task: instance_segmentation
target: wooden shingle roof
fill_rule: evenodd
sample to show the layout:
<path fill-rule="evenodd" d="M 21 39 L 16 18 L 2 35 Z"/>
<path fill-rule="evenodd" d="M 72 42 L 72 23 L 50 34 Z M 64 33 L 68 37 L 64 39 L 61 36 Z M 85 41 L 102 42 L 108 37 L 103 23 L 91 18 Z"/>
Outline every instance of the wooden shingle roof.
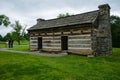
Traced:
<path fill-rule="evenodd" d="M 45 29 L 57 27 L 61 27 L 71 25 L 82 24 L 89 23 L 93 23 L 96 19 L 98 15 L 99 10 L 95 10 L 97 11 L 86 12 L 88 13 L 79 14 L 67 17 L 63 18 L 59 18 L 47 20 L 41 21 L 35 25 L 29 28 L 28 30 L 32 30 Z"/>

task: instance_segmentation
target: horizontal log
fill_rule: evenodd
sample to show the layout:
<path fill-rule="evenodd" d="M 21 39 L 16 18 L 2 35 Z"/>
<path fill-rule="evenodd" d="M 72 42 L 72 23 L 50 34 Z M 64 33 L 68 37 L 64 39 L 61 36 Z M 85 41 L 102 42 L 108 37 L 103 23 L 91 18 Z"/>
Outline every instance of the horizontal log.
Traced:
<path fill-rule="evenodd" d="M 38 43 L 38 41 L 30 41 L 30 43 Z"/>
<path fill-rule="evenodd" d="M 43 43 L 43 45 L 61 45 L 61 43 Z"/>
<path fill-rule="evenodd" d="M 69 39 L 68 43 L 71 44 L 91 44 L 93 42 L 90 40 L 82 40 L 84 41 L 78 40 L 76 41 L 72 40 L 70 41 Z"/>
<path fill-rule="evenodd" d="M 54 35 L 61 35 L 61 32 L 55 32 Z"/>
<path fill-rule="evenodd" d="M 56 52 L 61 52 L 61 49 L 50 49 L 44 48 L 41 50 L 45 51 Z"/>
<path fill-rule="evenodd" d="M 70 37 L 69 35 L 69 39 L 91 39 L 93 37 L 89 36 L 74 36 Z"/>
<path fill-rule="evenodd" d="M 82 50 L 80 49 L 85 50 L 89 50 L 87 49 L 91 50 L 91 47 L 87 48 L 75 47 L 68 47 L 68 49 L 78 50 Z"/>
<path fill-rule="evenodd" d="M 71 34 L 71 32 L 64 32 L 62 33 L 66 35 L 67 34 Z"/>
<path fill-rule="evenodd" d="M 47 34 L 45 33 L 42 33 L 38 35 L 42 36 L 45 36 Z"/>
<path fill-rule="evenodd" d="M 61 44 L 43 44 L 43 46 L 50 47 L 61 47 Z"/>
<path fill-rule="evenodd" d="M 48 35 L 53 35 L 53 33 L 45 33 Z"/>
<path fill-rule="evenodd" d="M 40 34 L 36 33 L 33 35 L 37 36 Z"/>
<path fill-rule="evenodd" d="M 35 45 L 39 45 L 36 43 L 30 43 L 30 46 Z"/>
<path fill-rule="evenodd" d="M 69 35 L 69 37 L 76 37 L 87 36 L 91 36 L 91 34 L 80 34 L 78 35 Z"/>
<path fill-rule="evenodd" d="M 37 40 L 39 38 L 35 37 L 30 37 L 30 40 Z"/>
<path fill-rule="evenodd" d="M 49 38 L 43 38 L 43 40 L 60 40 L 62 38 L 58 37 L 60 38 L 51 37 Z"/>
<path fill-rule="evenodd" d="M 38 50 L 38 48 L 30 48 L 30 51 L 34 51 Z"/>
<path fill-rule="evenodd" d="M 68 53 L 78 54 L 85 55 L 89 55 L 93 53 L 93 51 L 91 50 L 86 50 L 88 49 L 84 50 L 76 50 L 70 49 L 72 50 L 68 50 Z"/>
<path fill-rule="evenodd" d="M 83 30 L 83 33 L 91 33 L 91 30 Z"/>
<path fill-rule="evenodd" d="M 61 47 L 49 47 L 43 46 L 43 49 L 61 49 Z"/>
<path fill-rule="evenodd" d="M 90 48 L 91 46 L 91 44 L 83 44 L 81 45 L 77 44 L 78 45 L 74 44 L 76 45 L 71 44 L 73 45 L 69 44 L 68 47 L 72 47 L 85 48 Z"/>
<path fill-rule="evenodd" d="M 43 43 L 60 43 L 62 41 L 60 40 L 43 40 Z"/>
<path fill-rule="evenodd" d="M 38 50 L 38 48 L 36 47 L 30 47 L 30 50 Z"/>
<path fill-rule="evenodd" d="M 82 41 L 80 42 L 84 41 L 82 42 L 87 41 L 91 41 L 91 39 L 69 39 L 68 42 L 71 41 Z"/>

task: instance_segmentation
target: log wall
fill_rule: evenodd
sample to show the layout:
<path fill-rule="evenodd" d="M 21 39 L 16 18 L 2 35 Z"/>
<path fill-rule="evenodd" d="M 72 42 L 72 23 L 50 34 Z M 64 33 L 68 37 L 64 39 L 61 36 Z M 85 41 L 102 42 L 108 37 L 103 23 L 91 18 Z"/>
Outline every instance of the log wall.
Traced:
<path fill-rule="evenodd" d="M 61 51 L 61 37 L 59 36 L 43 36 L 43 41 L 42 39 L 43 43 L 43 50 L 54 51 Z M 51 32 L 51 34 L 52 34 L 52 33 Z"/>
<path fill-rule="evenodd" d="M 56 31 L 55 33 L 55 31 L 47 32 L 38 33 L 34 32 L 30 34 L 32 34 L 30 40 L 30 50 L 37 50 L 38 48 L 38 37 L 41 36 L 42 38 L 42 50 L 47 51 L 62 51 L 61 48 L 61 36 L 68 36 L 68 48 L 67 52 L 71 53 L 80 54 L 87 55 L 92 53 L 92 46 L 91 48 L 92 44 L 91 46 L 92 42 L 91 33 L 91 28 L 89 27 L 85 28 L 87 27 L 83 28 L 81 28 L 65 30 Z"/>
<path fill-rule="evenodd" d="M 68 41 L 68 52 L 70 52 L 74 53 L 88 55 L 86 54 L 91 54 L 92 53 L 91 44 L 92 43 L 91 40 L 91 35 L 89 34 L 83 34 L 85 35 L 80 34 L 82 35 L 71 35 L 67 38 L 69 38 Z"/>
<path fill-rule="evenodd" d="M 30 37 L 30 49 L 31 51 L 38 50 L 38 37 Z"/>

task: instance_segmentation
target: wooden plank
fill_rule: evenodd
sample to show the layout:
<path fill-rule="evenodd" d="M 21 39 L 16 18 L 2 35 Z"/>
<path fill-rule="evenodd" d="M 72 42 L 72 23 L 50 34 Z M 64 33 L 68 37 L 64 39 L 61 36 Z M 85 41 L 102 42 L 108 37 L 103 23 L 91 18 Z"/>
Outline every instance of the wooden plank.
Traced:
<path fill-rule="evenodd" d="M 61 52 L 61 49 L 52 49 L 44 48 L 41 50 L 45 51 L 56 52 Z"/>
<path fill-rule="evenodd" d="M 60 40 L 62 38 L 43 38 L 43 40 Z"/>
<path fill-rule="evenodd" d="M 70 44 L 91 44 L 93 42 L 91 40 L 79 41 L 80 40 L 76 41 L 71 41 L 73 40 L 67 42 Z"/>
<path fill-rule="evenodd" d="M 30 43 L 30 46 L 37 46 L 39 44 L 35 43 L 37 44 L 33 43 Z"/>
<path fill-rule="evenodd" d="M 69 35 L 69 37 L 74 37 L 85 36 L 91 36 L 91 34 L 80 34 L 78 35 Z"/>
<path fill-rule="evenodd" d="M 54 35 L 61 35 L 61 32 L 54 32 Z"/>
<path fill-rule="evenodd" d="M 43 40 L 43 43 L 60 43 L 61 42 L 61 38 L 60 40 Z"/>
<path fill-rule="evenodd" d="M 91 33 L 91 30 L 89 29 L 87 30 L 83 30 L 83 33 Z"/>
<path fill-rule="evenodd" d="M 30 43 L 38 43 L 38 41 L 30 41 Z"/>
<path fill-rule="evenodd" d="M 69 39 L 68 42 L 71 41 L 91 41 L 91 39 Z"/>
<path fill-rule="evenodd" d="M 72 31 L 72 33 L 81 33 L 81 30 L 76 30 L 78 31 Z"/>
<path fill-rule="evenodd" d="M 39 38 L 35 37 L 30 37 L 30 40 L 37 40 Z"/>
<path fill-rule="evenodd" d="M 78 45 L 74 44 L 76 45 L 71 44 L 73 45 L 69 44 L 68 47 L 74 47 L 83 48 L 87 48 L 91 47 L 91 44 L 81 44 L 83 45 L 77 44 Z"/>
<path fill-rule="evenodd" d="M 68 35 L 66 34 L 71 34 L 71 32 L 63 32 L 63 34 Z"/>
<path fill-rule="evenodd" d="M 43 46 L 43 49 L 61 49 L 61 47 L 49 47 Z"/>
<path fill-rule="evenodd" d="M 47 35 L 53 35 L 53 33 L 47 33 Z"/>
<path fill-rule="evenodd" d="M 80 49 L 87 50 L 87 49 L 91 50 L 91 47 L 86 48 L 76 47 L 68 47 L 68 50 L 72 49 L 75 50 L 82 50 Z"/>
<path fill-rule="evenodd" d="M 48 47 L 61 47 L 61 44 L 43 44 L 44 48 L 45 46 Z"/>
<path fill-rule="evenodd" d="M 59 40 L 44 40 L 43 43 L 47 43 L 44 41 L 48 41 L 48 43 L 60 43 L 62 42 Z M 51 42 L 49 42 L 49 41 L 50 41 Z"/>
<path fill-rule="evenodd" d="M 93 37 L 89 36 L 71 36 L 73 37 L 70 36 L 67 38 L 72 39 L 91 39 Z"/>
<path fill-rule="evenodd" d="M 82 50 L 76 50 L 70 49 L 72 50 L 68 50 L 68 53 L 76 54 L 85 55 L 89 55 L 93 53 L 93 51 L 88 49 L 84 50 L 80 49 Z"/>
<path fill-rule="evenodd" d="M 39 35 L 43 36 L 47 34 L 46 33 L 42 33 Z"/>
<path fill-rule="evenodd" d="M 50 37 L 46 36 L 48 37 L 43 37 L 43 40 L 53 40 L 57 39 L 57 40 L 61 39 L 61 36 L 52 36 Z"/>

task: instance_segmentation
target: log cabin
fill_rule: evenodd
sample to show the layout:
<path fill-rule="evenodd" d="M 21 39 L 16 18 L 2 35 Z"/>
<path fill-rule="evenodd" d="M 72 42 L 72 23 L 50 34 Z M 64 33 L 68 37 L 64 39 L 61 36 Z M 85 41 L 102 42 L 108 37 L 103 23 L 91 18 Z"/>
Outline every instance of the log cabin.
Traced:
<path fill-rule="evenodd" d="M 109 55 L 112 51 L 111 35 L 110 24 L 110 6 L 107 4 L 103 4 L 98 6 L 98 10 L 96 10 L 80 14 L 74 15 L 68 17 L 52 19 L 48 20 L 40 19 L 42 18 L 37 19 L 37 23 L 28 29 L 28 31 L 30 35 L 30 42 L 29 47 L 31 51 L 36 51 L 36 50 L 52 52 L 63 52 L 75 54 L 86 55 L 90 55 L 94 56 L 101 55 Z"/>

